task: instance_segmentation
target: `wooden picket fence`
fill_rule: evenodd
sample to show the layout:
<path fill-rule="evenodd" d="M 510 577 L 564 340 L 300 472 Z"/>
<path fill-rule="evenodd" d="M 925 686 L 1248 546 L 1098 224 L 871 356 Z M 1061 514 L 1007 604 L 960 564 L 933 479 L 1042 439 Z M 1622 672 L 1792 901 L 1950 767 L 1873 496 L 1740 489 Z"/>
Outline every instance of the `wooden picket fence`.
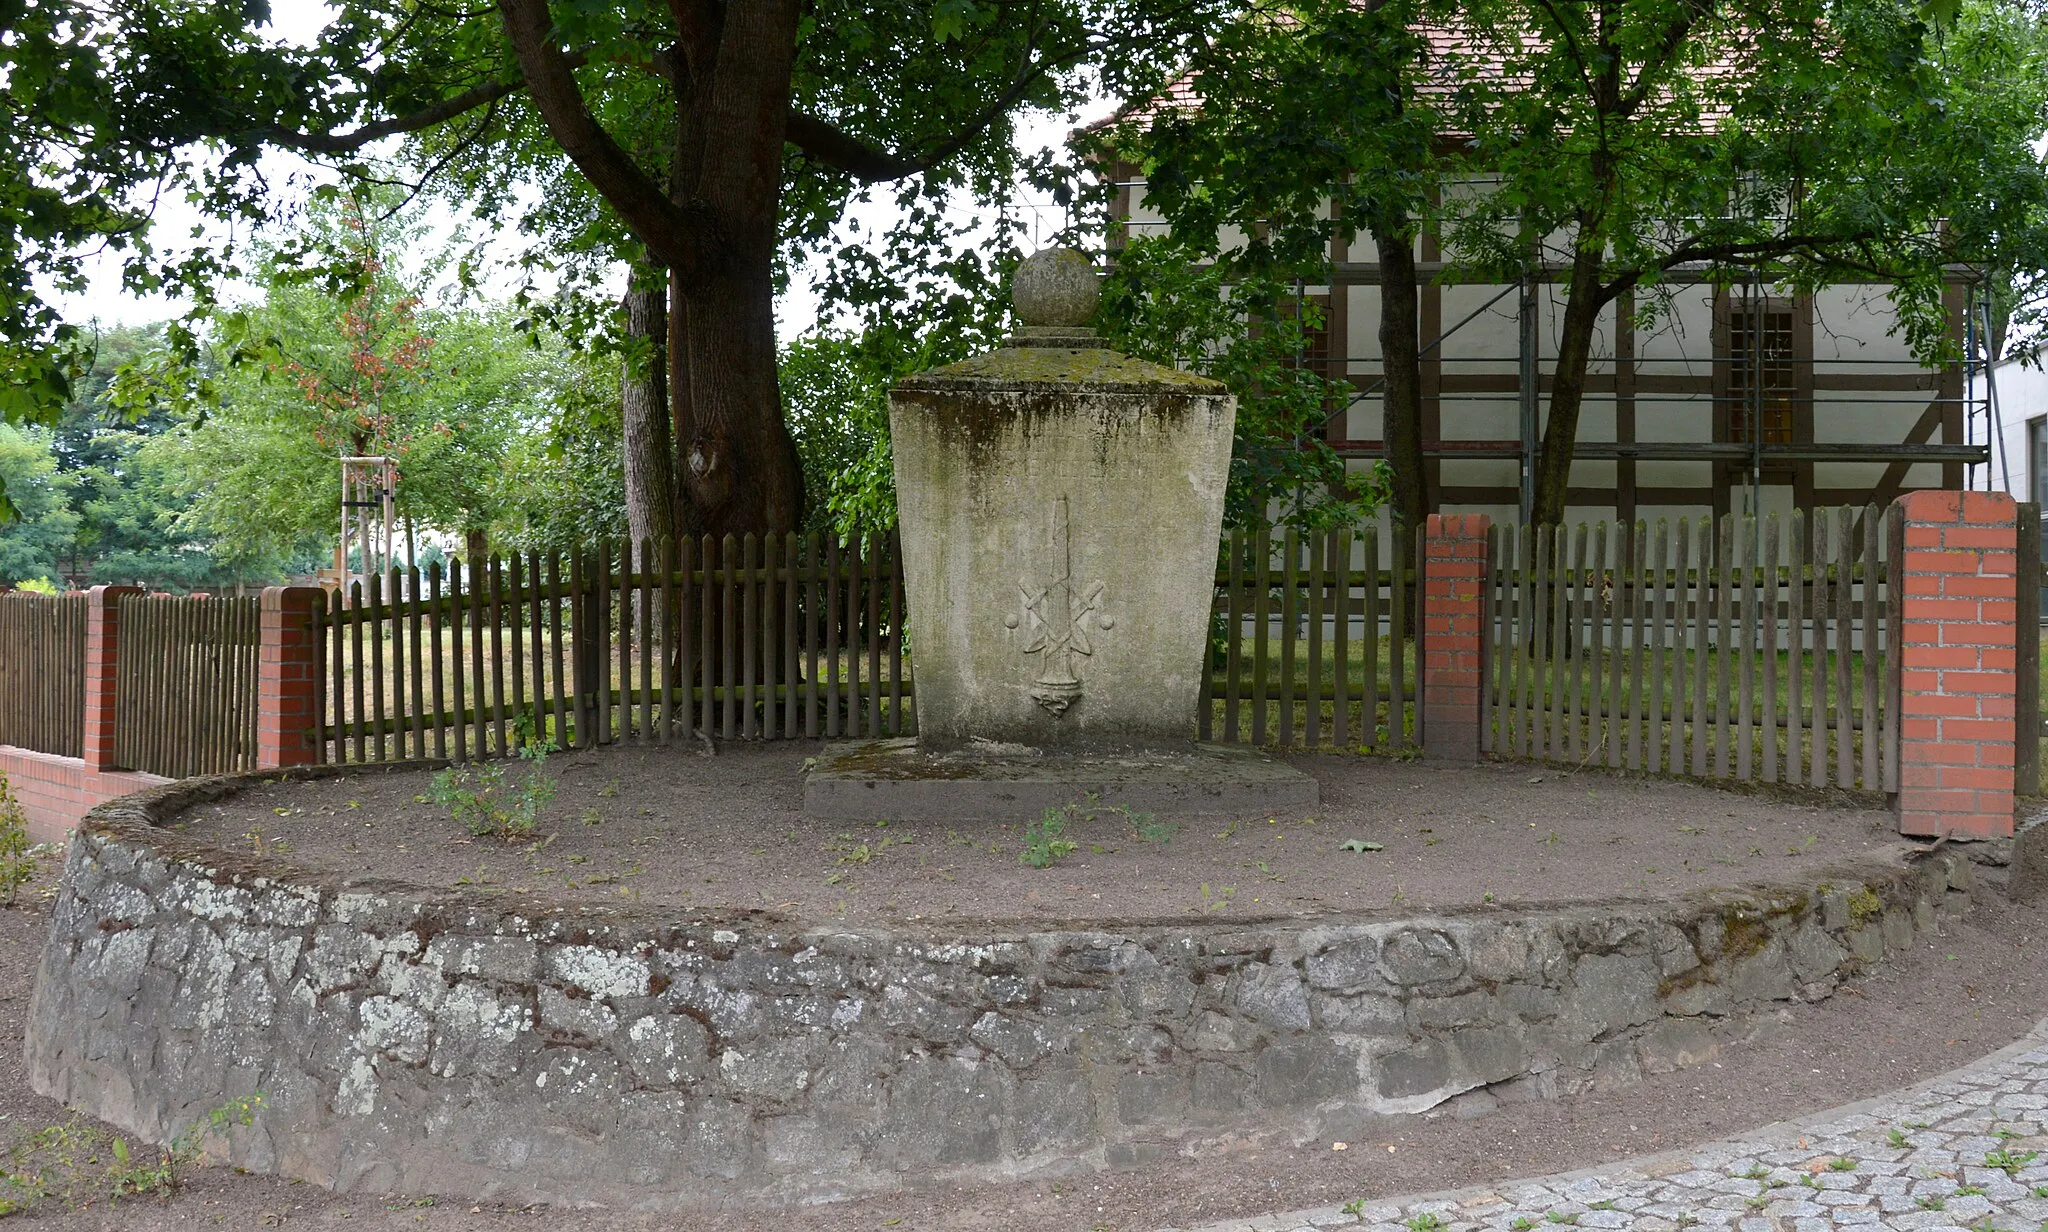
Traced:
<path fill-rule="evenodd" d="M 518 749 L 524 732 L 566 748 L 649 740 L 880 737 L 914 733 L 915 713 L 905 658 L 904 603 L 892 544 L 749 535 L 742 539 L 599 545 L 576 553 L 527 554 L 392 573 L 333 596 L 317 627 L 326 649 L 318 746 L 323 760 L 351 762 L 500 755 Z"/>
<path fill-rule="evenodd" d="M 1358 532 L 1232 531 L 1227 536 L 1212 620 L 1211 662 L 1198 712 L 1198 738 L 1256 745 L 1400 749 L 1420 742 L 1414 698 L 1419 676 L 1416 644 L 1412 636 L 1420 540 L 1396 531 L 1389 567 L 1381 567 L 1381 531 L 1369 526 Z"/>
<path fill-rule="evenodd" d="M 569 748 L 631 740 L 861 738 L 915 734 L 915 698 L 897 549 L 888 539 L 849 544 L 795 535 L 661 544 L 605 544 L 571 554 L 526 554 L 391 573 L 332 596 L 318 623 L 324 647 L 319 756 L 340 762 L 498 755 L 516 749 L 525 730 Z M 1201 738 L 1259 744 L 1397 747 L 1414 742 L 1414 647 L 1406 637 L 1413 587 L 1413 559 L 1393 571 L 1356 563 L 1378 560 L 1377 532 L 1353 535 L 1234 534 L 1217 581 L 1212 662 L 1199 724 Z"/>
<path fill-rule="evenodd" d="M 184 597 L 129 595 L 117 600 L 121 643 L 116 669 L 115 760 L 122 767 L 177 778 L 255 769 L 259 630 L 259 600 L 254 597 Z"/>
<path fill-rule="evenodd" d="M 0 596 L 0 743 L 59 756 L 82 756 L 88 599 L 82 595 L 49 596 L 18 591 Z"/>
<path fill-rule="evenodd" d="M 1894 647 L 1898 634 L 1896 563 L 1901 559 L 1899 515 L 1870 506 L 1766 517 L 1609 526 L 1495 528 L 1489 545 L 1496 580 L 1489 597 L 1482 731 L 1486 749 L 1494 754 L 1702 778 L 1890 791 L 1897 790 Z"/>

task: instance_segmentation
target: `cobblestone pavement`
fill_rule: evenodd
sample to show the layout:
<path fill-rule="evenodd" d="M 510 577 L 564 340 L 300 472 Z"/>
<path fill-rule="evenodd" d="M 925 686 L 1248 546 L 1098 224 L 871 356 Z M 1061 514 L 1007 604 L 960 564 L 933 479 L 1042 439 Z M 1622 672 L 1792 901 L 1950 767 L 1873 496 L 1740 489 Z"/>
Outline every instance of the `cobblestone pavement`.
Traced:
<path fill-rule="evenodd" d="M 1832 1232 L 1837 1229 L 1888 1229 L 1915 1232 L 2048 1232 L 2048 1019 L 2025 1039 L 1976 1063 L 1912 1088 L 1719 1143 L 1568 1174 L 1453 1192 L 1231 1220 L 1207 1225 L 1197 1232 L 1319 1232 L 1326 1228 L 1356 1228 L 1363 1232 L 1555 1232 L 1566 1227 L 1668 1232 L 1689 1228 L 1753 1232 Z"/>

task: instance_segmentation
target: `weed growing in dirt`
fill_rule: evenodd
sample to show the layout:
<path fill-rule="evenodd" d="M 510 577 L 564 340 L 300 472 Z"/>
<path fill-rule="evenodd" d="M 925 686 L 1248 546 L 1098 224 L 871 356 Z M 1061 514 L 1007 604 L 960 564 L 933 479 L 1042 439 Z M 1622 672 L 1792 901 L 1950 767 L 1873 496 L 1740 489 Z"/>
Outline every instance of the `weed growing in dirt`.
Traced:
<path fill-rule="evenodd" d="M 1902 1149 L 1910 1145 L 1907 1135 L 1900 1129 L 1895 1127 L 1889 1130 L 1887 1136 L 1887 1142 L 1891 1147 Z"/>
<path fill-rule="evenodd" d="M 1944 1209 L 1946 1200 L 1944 1197 L 1930 1195 L 1917 1198 L 1916 1203 L 1922 1210 L 1937 1211 Z"/>
<path fill-rule="evenodd" d="M 1510 1225 L 1511 1232 L 1528 1232 L 1538 1226 L 1537 1221 L 1527 1216 L 1518 1216 Z"/>
<path fill-rule="evenodd" d="M 1759 1163 L 1753 1165 L 1746 1171 L 1740 1175 L 1745 1179 L 1749 1179 L 1757 1181 L 1763 1181 L 1768 1179 L 1770 1175 L 1770 1169 Z"/>
<path fill-rule="evenodd" d="M 1021 861 L 1037 868 L 1049 867 L 1079 849 L 1079 842 L 1065 837 L 1070 828 L 1108 818 L 1118 819 L 1132 838 L 1145 843 L 1168 844 L 1177 832 L 1173 823 L 1159 821 L 1154 813 L 1133 810 L 1127 805 L 1102 805 L 1096 793 L 1088 793 L 1083 802 L 1046 809 L 1038 820 L 1027 823 Z M 1116 849 L 1091 843 L 1091 850 L 1100 853 Z M 965 844 L 948 831 L 948 841 Z"/>
<path fill-rule="evenodd" d="M 36 871 L 36 862 L 31 852 L 27 829 L 25 812 L 12 793 L 6 774 L 0 772 L 0 897 L 9 908 L 15 905 L 19 888 L 34 878 Z"/>
<path fill-rule="evenodd" d="M 1443 1232 L 1448 1226 L 1440 1214 L 1433 1212 L 1424 1212 L 1408 1219 L 1404 1226 L 1411 1232 Z"/>
<path fill-rule="evenodd" d="M 520 839 L 532 833 L 541 811 L 557 792 L 557 780 L 545 770 L 546 757 L 556 749 L 553 743 L 536 739 L 533 735 L 531 713 L 521 715 L 517 727 L 520 737 L 518 756 L 528 767 L 523 782 L 510 782 L 503 762 L 457 765 L 437 773 L 432 781 L 431 802 L 448 809 L 451 818 L 473 835 Z"/>
<path fill-rule="evenodd" d="M 1199 909 L 1202 914 L 1218 913 L 1227 910 L 1236 892 L 1236 887 L 1225 885 L 1213 887 L 1208 883 L 1202 883 L 1199 888 Z"/>
<path fill-rule="evenodd" d="M 1068 812 L 1066 808 L 1049 808 L 1037 819 L 1027 823 L 1024 836 L 1024 848 L 1019 857 L 1020 861 L 1034 868 L 1048 868 L 1070 855 L 1079 848 L 1077 842 L 1063 837 L 1067 827 Z"/>
<path fill-rule="evenodd" d="M 105 1199 L 112 1206 L 124 1197 L 146 1196 L 167 1197 L 181 1184 L 181 1171 L 202 1161 L 202 1145 L 210 1134 L 221 1134 L 232 1126 L 249 1126 L 264 1099 L 259 1092 L 222 1105 L 188 1127 L 166 1147 L 138 1155 L 125 1139 L 85 1124 L 75 1118 L 62 1125 L 46 1127 L 14 1142 L 0 1157 L 0 1216 L 26 1212 L 42 1201 L 55 1201 L 74 1211 Z"/>
<path fill-rule="evenodd" d="M 1847 1172 L 1856 1170 L 1858 1163 L 1856 1159 L 1849 1157 L 1838 1157 L 1827 1163 L 1827 1170 L 1835 1172 Z"/>
<path fill-rule="evenodd" d="M 1356 1218 L 1361 1217 L 1367 1204 L 1365 1199 L 1358 1198 L 1344 1204 L 1340 1209 L 1342 1213 Z"/>

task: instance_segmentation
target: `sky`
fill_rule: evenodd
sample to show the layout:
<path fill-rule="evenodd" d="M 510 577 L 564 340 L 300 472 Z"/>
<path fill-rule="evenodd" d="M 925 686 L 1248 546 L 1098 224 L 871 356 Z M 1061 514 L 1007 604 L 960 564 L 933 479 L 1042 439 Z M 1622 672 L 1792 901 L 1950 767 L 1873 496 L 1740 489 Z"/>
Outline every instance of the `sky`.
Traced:
<path fill-rule="evenodd" d="M 104 258 L 88 263 L 89 287 L 82 293 L 61 293 L 45 287 L 49 299 L 73 322 L 113 326 L 156 322 L 179 315 L 190 308 L 190 301 L 159 295 L 135 295 L 122 288 L 118 259 Z M 173 250 L 250 238 L 232 235 L 226 226 L 206 219 L 181 199 L 160 203 L 151 239 L 160 249 Z M 331 172 L 290 152 L 272 151 L 260 163 L 271 183 L 284 187 L 280 197 L 287 202 L 303 201 L 314 186 L 337 179 Z M 274 0 L 270 30 L 281 43 L 312 43 L 332 12 L 316 0 Z M 777 304 L 778 334 L 786 341 L 822 325 L 820 297 L 800 276 Z M 1075 121 L 1071 116 L 1037 114 L 1024 117 L 1019 127 L 1018 146 L 1027 153 L 1062 143 Z M 509 232 L 492 254 L 504 269 L 484 282 L 485 295 L 505 297 L 517 289 L 517 277 L 510 272 L 525 240 Z M 1020 192 L 1017 198 L 1026 214 L 1027 245 L 1064 223 L 1064 209 Z M 839 239 L 886 229 L 895 211 L 886 199 L 853 209 Z M 430 233 L 443 238 L 453 234 L 460 221 L 454 212 L 436 204 L 428 218 Z M 245 285 L 224 288 L 222 298 L 231 303 L 255 298 L 256 289 Z M 963 195 L 949 208 L 971 221 L 978 212 L 972 199 Z M 385 148 L 396 151 L 395 140 Z"/>

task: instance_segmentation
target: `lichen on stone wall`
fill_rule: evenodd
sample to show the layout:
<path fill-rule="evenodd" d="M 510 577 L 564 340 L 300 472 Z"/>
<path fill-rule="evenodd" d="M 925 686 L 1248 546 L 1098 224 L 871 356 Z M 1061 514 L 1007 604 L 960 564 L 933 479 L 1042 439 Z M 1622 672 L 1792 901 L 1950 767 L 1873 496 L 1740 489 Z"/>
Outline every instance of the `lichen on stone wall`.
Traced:
<path fill-rule="evenodd" d="M 1833 872 L 1829 888 L 1638 903 L 1388 917 L 946 933 L 813 928 L 781 919 L 584 908 L 524 915 L 454 891 L 341 885 L 279 864 L 210 850 L 149 824 L 180 801 L 176 791 L 98 814 L 73 844 L 30 1015 L 28 1062 L 37 1089 L 159 1142 L 227 1098 L 263 1091 L 262 1113 L 228 1145 L 234 1163 L 336 1186 L 664 1209 L 814 1199 L 938 1176 L 991 1179 L 1123 1162 L 1245 1138 L 1303 1139 L 1364 1116 L 1420 1111 L 1457 1099 L 1562 1095 L 1712 1058 L 1773 1001 L 1825 997 L 1846 972 L 1896 951 L 1968 901 L 1968 861 L 1946 854 L 1912 867 L 1871 862 Z"/>

